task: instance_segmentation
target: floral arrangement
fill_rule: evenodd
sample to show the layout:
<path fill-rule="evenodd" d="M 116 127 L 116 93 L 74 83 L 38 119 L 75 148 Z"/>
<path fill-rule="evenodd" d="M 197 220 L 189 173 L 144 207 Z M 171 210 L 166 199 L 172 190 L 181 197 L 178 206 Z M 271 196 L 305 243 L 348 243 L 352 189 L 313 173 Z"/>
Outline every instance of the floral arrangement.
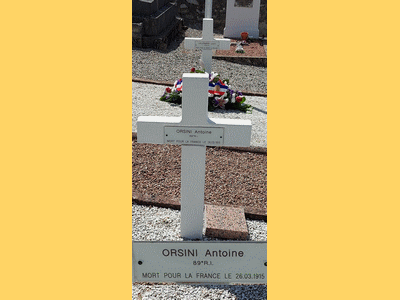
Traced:
<path fill-rule="evenodd" d="M 252 112 L 252 106 L 244 103 L 246 100 L 241 91 L 235 91 L 230 88 L 229 83 L 229 79 L 222 80 L 219 74 L 212 72 L 209 76 L 208 105 L 208 110 L 213 111 L 217 108 L 229 110 L 230 109 L 235 110 L 239 110 L 245 112 Z M 167 87 L 164 93 L 159 100 L 171 103 L 182 104 L 182 87 L 183 89 L 182 79 L 178 79 L 180 80 L 175 81 L 173 88 Z M 206 73 L 202 70 L 196 70 L 195 68 L 191 68 L 191 73 Z"/>

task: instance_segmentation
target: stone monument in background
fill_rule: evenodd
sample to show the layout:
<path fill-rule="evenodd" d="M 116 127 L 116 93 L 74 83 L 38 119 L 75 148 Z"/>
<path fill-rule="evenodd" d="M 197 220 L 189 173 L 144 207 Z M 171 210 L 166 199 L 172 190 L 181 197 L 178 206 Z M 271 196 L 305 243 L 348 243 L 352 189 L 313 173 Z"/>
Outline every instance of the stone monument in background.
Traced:
<path fill-rule="evenodd" d="M 132 0 L 132 44 L 134 47 L 147 48 L 153 48 L 165 50 L 173 39 L 183 30 L 183 19 L 177 17 L 178 8 L 176 3 L 169 0 Z"/>
<path fill-rule="evenodd" d="M 241 32 L 247 32 L 249 37 L 255 38 L 259 38 L 259 30 L 260 0 L 227 0 L 226 15 L 226 20 L 224 32 L 224 37 L 235 38 L 241 38 Z"/>

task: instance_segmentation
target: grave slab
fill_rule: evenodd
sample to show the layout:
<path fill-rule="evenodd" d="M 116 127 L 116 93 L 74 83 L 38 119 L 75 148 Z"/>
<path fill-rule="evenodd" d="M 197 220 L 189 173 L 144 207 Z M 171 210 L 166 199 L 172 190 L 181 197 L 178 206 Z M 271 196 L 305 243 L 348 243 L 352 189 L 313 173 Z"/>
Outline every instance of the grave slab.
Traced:
<path fill-rule="evenodd" d="M 174 20 L 176 16 L 178 11 L 177 7 L 175 3 L 173 4 L 169 3 L 152 15 L 143 19 L 144 28 L 145 28 L 144 32 L 146 35 L 153 36 L 160 34 L 166 28 L 166 24 L 171 24 Z"/>
<path fill-rule="evenodd" d="M 148 36 L 155 36 L 160 34 L 165 31 L 167 25 L 172 23 L 176 17 L 178 11 L 176 3 L 167 3 L 167 4 L 154 13 L 148 16 L 132 16 L 132 20 L 133 24 L 142 24 L 141 31 L 136 30 L 131 32 L 138 32 Z"/>
<path fill-rule="evenodd" d="M 150 15 L 154 13 L 169 2 L 171 0 L 132 0 L 132 15 L 141 15 L 146 16 Z"/>
<path fill-rule="evenodd" d="M 147 48 L 153 48 L 162 50 L 166 50 L 168 46 L 174 38 L 182 33 L 183 23 L 183 19 L 176 17 L 175 18 L 172 23 L 168 25 L 164 31 L 161 34 L 153 36 L 148 36 L 142 33 L 138 33 L 132 32 L 132 44 L 134 47 Z"/>
<path fill-rule="evenodd" d="M 171 41 L 179 34 L 183 32 L 183 19 L 178 17 L 177 14 L 178 10 L 176 2 L 172 2 L 168 0 L 133 0 L 132 5 L 132 44 L 134 47 L 147 48 L 154 48 L 162 50 L 166 50 Z"/>
<path fill-rule="evenodd" d="M 213 54 L 212 58 L 237 63 L 255 66 L 267 67 L 267 56 L 266 49 L 267 41 L 262 39 L 255 39 L 250 41 L 248 40 L 248 44 L 243 45 L 245 53 L 238 53 L 234 50 L 236 50 L 237 43 L 241 41 L 241 39 L 231 39 L 231 44 L 229 50 L 213 50 Z"/>
<path fill-rule="evenodd" d="M 226 239 L 231 239 L 246 240 L 248 237 L 248 231 L 243 207 L 230 207 L 205 204 L 205 224 L 206 228 L 205 235 L 210 237 Z"/>

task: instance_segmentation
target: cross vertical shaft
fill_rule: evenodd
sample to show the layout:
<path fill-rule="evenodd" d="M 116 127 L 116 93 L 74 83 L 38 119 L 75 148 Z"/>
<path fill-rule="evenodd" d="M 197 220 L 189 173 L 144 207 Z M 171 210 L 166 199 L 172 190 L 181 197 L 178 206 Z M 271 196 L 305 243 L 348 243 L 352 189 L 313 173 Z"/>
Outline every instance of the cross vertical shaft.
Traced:
<path fill-rule="evenodd" d="M 213 35 L 213 19 L 209 19 L 212 21 L 205 21 L 203 18 L 203 39 L 208 40 L 214 40 Z M 212 68 L 212 50 L 205 50 L 205 48 L 202 52 L 202 61 L 204 62 L 205 70 L 208 74 L 211 74 Z"/>
<path fill-rule="evenodd" d="M 183 83 L 184 87 L 182 93 L 182 125 L 197 125 L 197 126 L 206 124 L 208 119 L 208 90 L 209 78 L 208 74 L 191 73 L 183 75 L 184 79 Z"/>
<path fill-rule="evenodd" d="M 203 25 L 202 38 L 185 38 L 184 45 L 186 49 L 201 49 L 202 53 L 201 60 L 203 61 L 204 65 L 205 72 L 210 74 L 212 69 L 212 54 L 213 54 L 212 50 L 215 49 L 227 50 L 230 49 L 230 39 L 215 39 L 213 36 L 213 18 L 203 18 Z"/>
<path fill-rule="evenodd" d="M 205 171 L 206 147 L 204 146 L 188 145 L 182 145 L 181 188 L 181 236 L 185 238 L 196 239 L 201 239 L 202 237 L 203 226 L 204 204 Z"/>
<path fill-rule="evenodd" d="M 205 0 L 205 18 L 212 18 L 212 0 Z"/>
<path fill-rule="evenodd" d="M 202 239 L 204 206 L 205 167 L 206 146 L 182 145 L 181 172 L 181 233 L 182 237 L 193 239 Z M 184 86 L 182 98 L 182 120 L 181 124 L 195 126 L 207 124 L 208 116 L 207 102 L 208 74 L 184 74 Z"/>

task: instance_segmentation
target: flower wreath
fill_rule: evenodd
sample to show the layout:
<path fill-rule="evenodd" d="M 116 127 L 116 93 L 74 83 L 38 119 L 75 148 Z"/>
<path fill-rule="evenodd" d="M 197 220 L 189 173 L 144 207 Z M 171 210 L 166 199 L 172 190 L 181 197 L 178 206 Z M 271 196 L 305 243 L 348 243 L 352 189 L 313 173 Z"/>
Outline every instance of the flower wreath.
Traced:
<path fill-rule="evenodd" d="M 252 106 L 244 103 L 246 100 L 241 91 L 235 91 L 230 88 L 229 83 L 229 79 L 220 80 L 220 74 L 212 72 L 209 76 L 208 103 L 208 110 L 213 111 L 217 108 L 229 110 L 230 109 L 235 110 L 239 110 L 245 112 L 252 112 Z M 173 88 L 167 87 L 163 95 L 161 96 L 160 100 L 171 103 L 182 104 L 182 92 L 183 84 L 182 79 L 178 79 L 180 80 L 175 81 Z M 203 71 L 192 68 L 190 73 L 206 73 Z"/>

